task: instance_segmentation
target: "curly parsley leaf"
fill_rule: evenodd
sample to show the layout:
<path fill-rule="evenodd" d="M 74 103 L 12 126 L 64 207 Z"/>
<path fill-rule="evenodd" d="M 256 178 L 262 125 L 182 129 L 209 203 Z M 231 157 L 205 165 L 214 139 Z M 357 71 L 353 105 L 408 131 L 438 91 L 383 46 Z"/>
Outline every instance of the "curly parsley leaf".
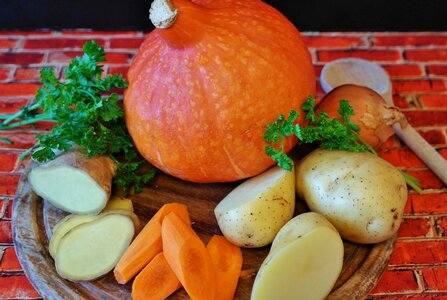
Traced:
<path fill-rule="evenodd" d="M 270 156 L 281 168 L 288 170 L 292 170 L 293 160 L 284 153 L 284 143 L 285 137 L 296 135 L 301 143 L 311 143 L 318 142 L 322 148 L 333 150 L 342 150 L 359 152 L 369 150 L 369 147 L 360 141 L 358 134 L 360 130 L 359 126 L 349 119 L 354 113 L 353 109 L 346 100 L 341 100 L 338 112 L 342 120 L 334 118 L 330 118 L 328 114 L 324 112 L 316 114 L 314 109 L 316 101 L 313 97 L 309 96 L 307 100 L 302 104 L 301 108 L 305 113 L 305 118 L 308 122 L 308 126 L 293 125 L 299 115 L 295 110 L 292 110 L 287 118 L 280 114 L 276 121 L 267 125 L 264 137 L 265 141 L 271 144 L 281 142 L 277 148 L 269 144 L 266 148 L 266 154 Z"/>

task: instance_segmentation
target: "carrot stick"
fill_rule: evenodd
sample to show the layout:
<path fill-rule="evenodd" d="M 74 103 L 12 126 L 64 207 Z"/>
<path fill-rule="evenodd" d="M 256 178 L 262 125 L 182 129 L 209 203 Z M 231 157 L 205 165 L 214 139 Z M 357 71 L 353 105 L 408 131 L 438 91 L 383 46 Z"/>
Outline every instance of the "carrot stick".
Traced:
<path fill-rule="evenodd" d="M 162 251 L 161 225 L 164 218 L 169 213 L 174 212 L 186 223 L 191 224 L 187 208 L 185 205 L 177 203 L 169 203 L 162 206 L 159 210 L 145 226 L 134 240 L 121 258 L 114 270 L 115 279 L 121 284 L 126 284 L 131 279 L 151 261 L 156 255 Z"/>
<path fill-rule="evenodd" d="M 169 296 L 182 286 L 176 276 L 166 261 L 162 251 L 151 260 L 151 261 L 136 277 L 132 286 L 132 300 L 163 300 Z"/>
<path fill-rule="evenodd" d="M 216 279 L 216 291 L 215 300 L 230 300 L 234 298 L 242 267 L 243 259 L 241 249 L 237 246 L 232 244 L 223 236 L 214 235 L 208 243 L 206 248 L 209 253 L 215 269 Z"/>
<path fill-rule="evenodd" d="M 164 219 L 162 225 L 162 230 L 163 250 L 166 260 L 190 297 L 194 300 L 213 300 L 215 295 L 215 271 L 210 257 L 203 243 L 190 226 L 183 221 L 174 213 L 170 213 Z"/>

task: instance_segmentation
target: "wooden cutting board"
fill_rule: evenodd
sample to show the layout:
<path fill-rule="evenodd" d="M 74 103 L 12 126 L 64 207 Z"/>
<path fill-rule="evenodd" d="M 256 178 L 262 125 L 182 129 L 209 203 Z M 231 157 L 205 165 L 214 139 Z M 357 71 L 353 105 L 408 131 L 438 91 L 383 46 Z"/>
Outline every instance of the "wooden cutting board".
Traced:
<path fill-rule="evenodd" d="M 63 299 L 131 299 L 131 282 L 126 285 L 117 285 L 111 272 L 99 280 L 91 282 L 74 283 L 59 277 L 55 269 L 53 261 L 48 251 L 48 243 L 52 228 L 66 213 L 60 211 L 38 197 L 31 189 L 27 178 L 30 171 L 36 165 L 29 163 L 21 178 L 13 207 L 13 238 L 18 258 L 28 278 L 43 298 L 56 300 Z M 238 183 L 212 184 L 197 184 L 183 181 L 164 174 L 160 172 L 151 186 L 144 189 L 142 193 L 131 196 L 137 214 L 145 223 L 163 204 L 175 201 L 186 204 L 189 210 L 194 228 L 206 243 L 213 234 L 220 234 L 213 211 L 216 204 L 235 187 Z M 348 242 L 344 242 L 345 249 L 344 262 L 342 273 L 328 299 L 365 299 L 368 293 L 376 284 L 386 266 L 393 248 L 396 236 L 382 243 L 373 245 L 360 245 Z M 269 246 L 258 249 L 243 249 L 244 262 L 243 269 L 236 293 L 235 299 L 249 299 L 253 283 L 258 269 L 269 251 Z M 297 198 L 296 214 L 304 212 L 308 210 L 303 201 Z M 181 289 L 168 299 L 189 299 L 185 291 Z"/>

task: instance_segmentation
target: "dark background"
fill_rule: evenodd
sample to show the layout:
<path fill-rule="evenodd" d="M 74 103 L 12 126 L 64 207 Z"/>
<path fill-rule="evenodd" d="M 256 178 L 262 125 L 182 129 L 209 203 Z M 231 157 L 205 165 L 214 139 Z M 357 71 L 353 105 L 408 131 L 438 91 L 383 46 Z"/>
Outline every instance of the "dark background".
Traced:
<path fill-rule="evenodd" d="M 380 0 L 375 1 L 353 0 L 267 0 L 266 2 L 275 7 L 288 17 L 301 31 L 447 31 L 447 0 L 390 0 L 386 1 Z M 0 29 L 53 29 L 88 28 L 100 30 L 135 30 L 150 31 L 152 27 L 148 19 L 148 10 L 151 0 L 20 0 L 0 0 Z"/>

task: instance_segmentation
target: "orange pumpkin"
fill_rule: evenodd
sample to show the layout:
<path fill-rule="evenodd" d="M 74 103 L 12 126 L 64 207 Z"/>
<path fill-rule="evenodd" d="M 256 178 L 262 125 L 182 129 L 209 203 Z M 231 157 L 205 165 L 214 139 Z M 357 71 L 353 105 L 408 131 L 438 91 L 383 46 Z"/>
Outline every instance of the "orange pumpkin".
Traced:
<path fill-rule="evenodd" d="M 140 153 L 152 164 L 169 174 L 192 182 L 227 182 L 254 176 L 275 163 L 264 153 L 266 144 L 263 139 L 266 124 L 272 122 L 281 114 L 288 114 L 291 109 L 299 110 L 301 104 L 308 96 L 315 94 L 315 77 L 309 53 L 297 29 L 278 11 L 259 0 L 172 0 L 155 0 L 151 8 L 151 19 L 157 28 L 151 32 L 141 46 L 128 72 L 129 86 L 125 94 L 124 107 L 127 127 Z M 295 138 L 286 139 L 285 150 L 289 150 L 297 143 Z"/>

